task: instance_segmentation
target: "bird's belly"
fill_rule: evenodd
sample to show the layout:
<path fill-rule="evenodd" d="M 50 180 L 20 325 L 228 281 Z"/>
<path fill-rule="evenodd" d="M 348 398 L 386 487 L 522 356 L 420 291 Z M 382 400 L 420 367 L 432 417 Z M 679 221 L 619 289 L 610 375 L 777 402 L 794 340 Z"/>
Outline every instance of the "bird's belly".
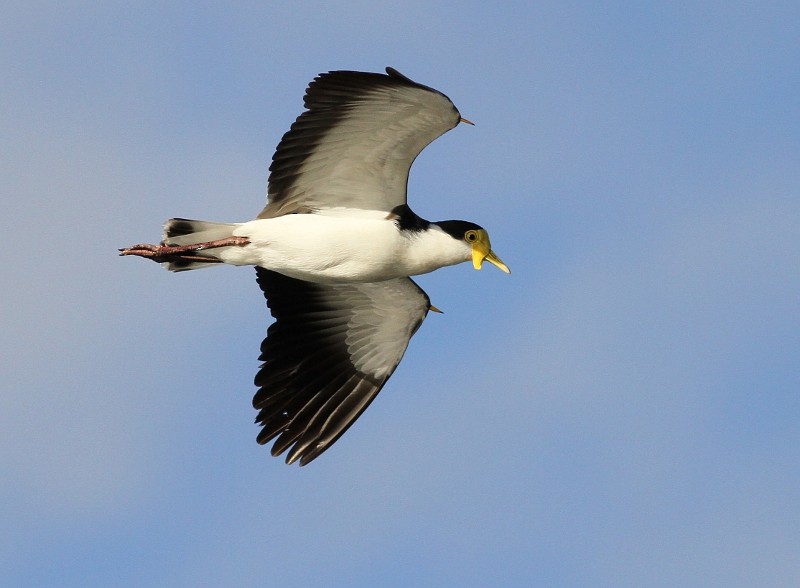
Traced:
<path fill-rule="evenodd" d="M 241 247 L 230 247 L 220 254 L 222 261 L 236 265 L 257 265 L 297 279 L 315 282 L 373 282 L 411 275 L 403 260 L 403 241 L 393 224 L 384 220 L 346 221 L 304 214 L 257 220 L 242 224 L 234 235 L 249 237 L 251 244 Z"/>

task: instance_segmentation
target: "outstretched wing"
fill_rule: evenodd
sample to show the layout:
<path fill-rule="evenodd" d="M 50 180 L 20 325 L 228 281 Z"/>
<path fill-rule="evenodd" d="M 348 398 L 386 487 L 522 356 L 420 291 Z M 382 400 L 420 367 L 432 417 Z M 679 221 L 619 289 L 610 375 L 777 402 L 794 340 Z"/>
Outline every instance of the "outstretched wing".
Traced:
<path fill-rule="evenodd" d="M 279 143 L 270 168 L 267 205 L 258 218 L 268 218 L 295 212 L 308 212 L 317 208 L 344 207 L 390 211 L 395 207 L 406 203 L 406 184 L 411 164 L 425 146 L 458 124 L 461 116 L 448 97 L 436 90 L 412 81 L 392 68 L 386 68 L 387 74 L 337 71 L 319 75 L 309 85 L 304 98 L 305 111 L 297 119 Z"/>
<path fill-rule="evenodd" d="M 261 348 L 262 365 L 254 381 L 259 388 L 252 403 L 259 412 L 256 422 L 263 426 L 257 440 L 262 445 L 276 438 L 271 453 L 276 457 L 291 447 L 286 459 L 288 465 L 299 459 L 302 466 L 316 458 L 336 441 L 370 404 L 399 364 L 411 337 L 420 326 L 430 308 L 428 297 L 409 277 L 374 283 L 320 284 L 293 279 L 257 266 L 257 278 L 275 321 L 270 327 Z"/>

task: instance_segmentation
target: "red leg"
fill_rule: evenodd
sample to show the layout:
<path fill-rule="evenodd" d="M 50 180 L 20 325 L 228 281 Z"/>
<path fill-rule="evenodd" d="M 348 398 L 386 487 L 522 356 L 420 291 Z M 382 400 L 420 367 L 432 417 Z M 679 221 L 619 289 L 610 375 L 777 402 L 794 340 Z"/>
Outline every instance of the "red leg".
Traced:
<path fill-rule="evenodd" d="M 146 258 L 160 263 L 170 261 L 178 258 L 186 260 L 193 260 L 200 261 L 209 259 L 200 255 L 196 256 L 186 255 L 208 249 L 231 246 L 244 246 L 250 243 L 249 239 L 245 237 L 234 237 L 236 236 L 219 240 L 180 246 L 144 244 L 139 244 L 126 248 L 120 249 L 120 256 L 126 256 L 131 255 Z"/>

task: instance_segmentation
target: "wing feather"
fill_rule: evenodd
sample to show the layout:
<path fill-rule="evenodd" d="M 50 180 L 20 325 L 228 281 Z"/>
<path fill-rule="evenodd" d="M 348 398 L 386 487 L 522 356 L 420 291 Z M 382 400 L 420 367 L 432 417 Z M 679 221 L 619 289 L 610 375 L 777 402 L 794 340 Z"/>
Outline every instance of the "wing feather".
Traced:
<path fill-rule="evenodd" d="M 295 212 L 309 212 L 315 209 L 338 206 L 387 211 L 406 203 L 406 187 L 410 166 L 425 146 L 458 124 L 461 116 L 450 99 L 436 90 L 413 81 L 391 68 L 387 68 L 387 74 L 346 71 L 335 71 L 319 75 L 309 85 L 303 102 L 307 110 L 298 117 L 277 147 L 270 169 L 267 206 L 257 218 L 268 218 Z"/>
<path fill-rule="evenodd" d="M 257 277 L 275 321 L 270 327 L 261 348 L 262 365 L 255 379 L 258 390 L 252 403 L 259 412 L 256 420 L 262 427 L 257 442 L 265 444 L 275 439 L 271 454 L 279 455 L 288 449 L 287 464 L 299 460 L 301 465 L 309 463 L 334 443 L 370 404 L 397 367 L 412 336 L 424 319 L 430 307 L 428 296 L 408 277 L 376 283 L 319 284 L 293 279 L 257 266 Z"/>

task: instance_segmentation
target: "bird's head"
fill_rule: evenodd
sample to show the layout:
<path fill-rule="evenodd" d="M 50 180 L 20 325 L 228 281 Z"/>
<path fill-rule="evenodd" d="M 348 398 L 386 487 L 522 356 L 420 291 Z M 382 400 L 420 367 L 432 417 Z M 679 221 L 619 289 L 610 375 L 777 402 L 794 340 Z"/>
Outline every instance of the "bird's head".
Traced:
<path fill-rule="evenodd" d="M 452 220 L 435 223 L 452 237 L 465 243 L 470 249 L 473 266 L 476 270 L 480 270 L 484 261 L 488 261 L 506 273 L 510 274 L 510 270 L 506 264 L 492 251 L 489 237 L 487 231 L 478 225 L 467 221 Z"/>

